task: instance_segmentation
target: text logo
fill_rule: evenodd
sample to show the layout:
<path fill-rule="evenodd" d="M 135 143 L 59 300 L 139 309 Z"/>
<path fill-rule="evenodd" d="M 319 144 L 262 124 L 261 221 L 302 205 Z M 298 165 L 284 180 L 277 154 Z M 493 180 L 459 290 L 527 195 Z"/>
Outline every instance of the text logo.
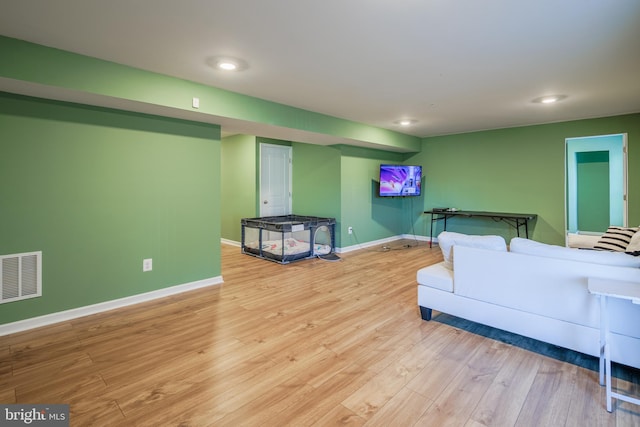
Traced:
<path fill-rule="evenodd" d="M 0 404 L 0 425 L 5 426 L 22 426 L 55 427 L 69 427 L 69 405 L 63 404 L 53 404 L 49 405 L 43 404 L 14 404 L 10 405 Z"/>

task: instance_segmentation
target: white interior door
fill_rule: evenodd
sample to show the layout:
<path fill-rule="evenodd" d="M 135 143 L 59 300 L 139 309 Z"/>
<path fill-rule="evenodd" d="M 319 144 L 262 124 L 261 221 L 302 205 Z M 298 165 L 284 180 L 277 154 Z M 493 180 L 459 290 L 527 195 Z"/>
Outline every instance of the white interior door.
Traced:
<path fill-rule="evenodd" d="M 260 216 L 274 216 L 291 214 L 292 208 L 291 185 L 292 177 L 291 166 L 292 151 L 291 147 L 268 144 L 260 144 Z"/>

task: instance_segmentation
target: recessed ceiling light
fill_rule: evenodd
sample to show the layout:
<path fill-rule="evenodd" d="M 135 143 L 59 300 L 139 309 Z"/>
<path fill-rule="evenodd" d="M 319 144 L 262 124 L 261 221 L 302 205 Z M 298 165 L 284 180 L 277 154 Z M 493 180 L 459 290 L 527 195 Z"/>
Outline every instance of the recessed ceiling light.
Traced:
<path fill-rule="evenodd" d="M 547 95 L 549 96 L 544 96 L 533 99 L 532 102 L 535 103 L 551 104 L 565 99 L 568 96 L 564 95 Z"/>
<path fill-rule="evenodd" d="M 222 69 L 223 70 L 232 71 L 237 69 L 237 65 L 235 63 L 226 61 L 221 61 L 223 62 L 218 63 L 218 68 Z"/>
<path fill-rule="evenodd" d="M 402 126 L 409 126 L 414 124 L 417 123 L 417 120 L 413 119 L 402 119 L 394 121 L 394 123 L 399 125 Z"/>
<path fill-rule="evenodd" d="M 244 70 L 248 68 L 248 64 L 244 61 L 238 58 L 217 56 L 208 59 L 207 63 L 215 69 L 223 71 L 240 71 Z"/>

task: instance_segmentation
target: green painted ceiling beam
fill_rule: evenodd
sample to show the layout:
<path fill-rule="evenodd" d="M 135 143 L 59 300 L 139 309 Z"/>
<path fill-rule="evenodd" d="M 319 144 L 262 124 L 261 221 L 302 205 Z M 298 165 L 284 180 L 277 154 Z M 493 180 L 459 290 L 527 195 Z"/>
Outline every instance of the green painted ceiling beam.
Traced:
<path fill-rule="evenodd" d="M 193 82 L 82 55 L 10 38 L 0 36 L 0 90 L 22 94 L 116 108 L 219 124 L 224 128 L 241 129 L 246 132 L 261 136 L 327 145 L 346 144 L 408 153 L 419 152 L 421 148 L 420 138 L 396 132 L 248 96 Z M 194 97 L 199 99 L 200 106 L 197 110 L 191 106 Z"/>

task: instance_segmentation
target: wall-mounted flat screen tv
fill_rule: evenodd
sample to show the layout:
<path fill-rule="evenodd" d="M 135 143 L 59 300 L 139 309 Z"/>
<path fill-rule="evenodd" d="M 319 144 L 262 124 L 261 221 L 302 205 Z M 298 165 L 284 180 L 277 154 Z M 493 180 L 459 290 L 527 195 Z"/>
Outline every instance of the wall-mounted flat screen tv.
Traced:
<path fill-rule="evenodd" d="M 421 196 L 422 167 L 417 165 L 409 166 L 403 165 L 380 164 L 379 196 L 383 197 L 392 196 Z"/>

